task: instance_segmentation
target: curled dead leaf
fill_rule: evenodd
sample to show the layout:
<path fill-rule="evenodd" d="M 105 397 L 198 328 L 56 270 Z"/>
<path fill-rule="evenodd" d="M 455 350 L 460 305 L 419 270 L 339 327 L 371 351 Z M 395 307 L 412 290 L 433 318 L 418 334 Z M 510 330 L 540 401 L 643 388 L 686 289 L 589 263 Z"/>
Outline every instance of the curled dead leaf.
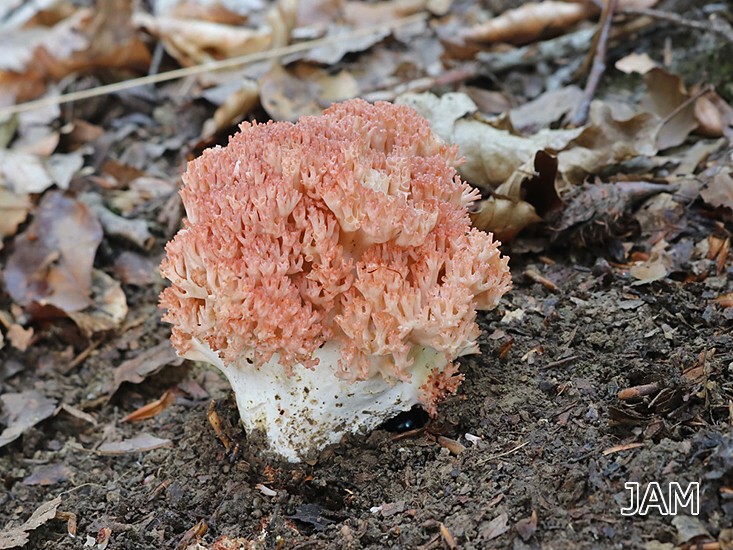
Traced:
<path fill-rule="evenodd" d="M 15 238 L 13 251 L 7 261 L 4 277 L 6 289 L 15 302 L 25 307 L 38 306 L 51 306 L 66 313 L 79 311 L 91 305 L 92 267 L 97 248 L 102 238 L 102 230 L 99 222 L 84 204 L 67 197 L 59 192 L 49 192 L 44 195 L 34 213 L 33 221 L 24 232 Z"/>
<path fill-rule="evenodd" d="M 593 4 L 581 2 L 577 3 L 549 0 L 544 2 L 527 2 L 515 9 L 508 10 L 485 23 L 467 29 L 460 34 L 465 41 L 479 42 L 484 44 L 500 42 L 516 45 L 520 45 L 559 34 L 569 27 L 596 13 L 597 9 Z"/>

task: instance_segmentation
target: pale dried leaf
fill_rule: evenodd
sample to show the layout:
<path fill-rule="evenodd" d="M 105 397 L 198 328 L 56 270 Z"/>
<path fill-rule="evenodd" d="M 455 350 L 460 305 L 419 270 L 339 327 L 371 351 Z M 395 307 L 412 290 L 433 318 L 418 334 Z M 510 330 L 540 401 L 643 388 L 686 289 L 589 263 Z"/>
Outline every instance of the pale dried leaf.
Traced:
<path fill-rule="evenodd" d="M 259 81 L 261 104 L 273 120 L 285 120 L 294 121 L 305 115 L 316 115 L 333 102 L 355 97 L 359 92 L 358 84 L 352 75 L 345 70 L 333 75 L 321 69 L 305 63 L 298 63 L 294 67 L 287 69 L 275 64 Z"/>
<path fill-rule="evenodd" d="M 653 69 L 658 66 L 656 62 L 650 58 L 646 52 L 640 54 L 633 52 L 618 60 L 614 65 L 616 69 L 626 74 L 637 73 L 644 75 Z"/>
<path fill-rule="evenodd" d="M 688 136 L 698 125 L 694 110 L 694 103 L 684 104 L 690 98 L 681 77 L 669 73 L 660 68 L 656 68 L 649 71 L 645 76 L 645 80 L 647 87 L 647 93 L 640 103 L 643 108 L 659 117 L 660 121 L 655 138 L 656 147 L 659 151 L 682 144 Z"/>
<path fill-rule="evenodd" d="M 14 235 L 18 227 L 27 217 L 32 205 L 32 204 L 27 194 L 17 194 L 5 189 L 0 188 L 0 251 L 2 248 L 2 239 Z"/>
<path fill-rule="evenodd" d="M 534 2 L 527 2 L 515 9 L 508 10 L 496 17 L 484 23 L 465 30 L 461 33 L 461 37 L 467 41 L 478 42 L 486 44 L 500 42 L 516 45 L 526 44 L 542 38 L 559 34 L 571 26 L 597 12 L 597 8 L 589 3 L 574 3 L 548 0 L 540 3 Z"/>
<path fill-rule="evenodd" d="M 128 308 L 125 294 L 118 282 L 101 270 L 93 269 L 91 280 L 91 305 L 80 311 L 71 311 L 66 313 L 76 324 L 86 336 L 90 336 L 97 332 L 111 330 L 120 326 L 127 314 Z"/>
<path fill-rule="evenodd" d="M 0 549 L 7 549 L 25 546 L 29 538 L 28 532 L 34 530 L 56 516 L 57 510 L 61 503 L 61 497 L 59 496 L 43 504 L 36 509 L 31 516 L 22 526 L 5 531 L 0 534 Z"/>
<path fill-rule="evenodd" d="M 508 531 L 510 528 L 508 521 L 508 513 L 502 513 L 493 519 L 484 527 L 480 529 L 480 534 L 481 538 L 487 541 L 497 538 Z"/>
<path fill-rule="evenodd" d="M 245 79 L 237 90 L 228 97 L 217 109 L 212 118 L 205 121 L 202 130 L 202 139 L 207 139 L 215 134 L 219 131 L 238 122 L 258 104 L 259 100 L 259 89 L 256 81 Z"/>
<path fill-rule="evenodd" d="M 733 210 L 733 179 L 730 168 L 719 172 L 710 179 L 705 189 L 700 194 L 701 198 L 707 203 L 715 207 L 725 207 Z"/>
<path fill-rule="evenodd" d="M 267 23 L 255 29 L 213 22 L 164 15 L 156 17 L 140 11 L 133 16 L 134 23 L 156 36 L 161 40 L 169 54 L 178 60 L 181 65 L 188 66 L 209 62 L 215 60 L 255 53 L 283 45 L 287 42 L 296 18 L 297 4 L 294 0 L 281 0 L 268 12 Z"/>
<path fill-rule="evenodd" d="M 31 486 L 35 485 L 44 486 L 48 486 L 67 481 L 72 474 L 72 472 L 63 462 L 50 465 L 42 466 L 38 468 L 30 475 L 23 479 L 22 484 Z"/>
<path fill-rule="evenodd" d="M 183 360 L 178 356 L 170 343 L 167 339 L 156 346 L 146 350 L 134 358 L 125 361 L 115 369 L 113 384 L 108 395 L 114 394 L 122 383 L 126 382 L 137 384 L 143 382 L 147 376 L 154 374 L 167 365 L 172 365 L 176 366 L 181 364 Z"/>
<path fill-rule="evenodd" d="M 138 452 L 145 452 L 161 448 L 172 446 L 172 441 L 164 438 L 159 438 L 149 434 L 144 433 L 122 441 L 105 443 L 93 451 L 97 454 L 112 456 Z"/>
<path fill-rule="evenodd" d="M 11 296 L 19 305 L 28 306 L 34 303 L 53 306 L 67 313 L 81 310 L 91 304 L 92 267 L 97 248 L 102 238 L 102 230 L 99 223 L 86 206 L 57 192 L 49 192 L 44 195 L 35 213 L 34 220 L 22 234 L 16 237 L 13 251 L 7 262 L 4 277 L 6 288 Z"/>
<path fill-rule="evenodd" d="M 22 352 L 25 352 L 33 339 L 34 331 L 32 327 L 25 328 L 15 322 L 9 328 L 6 335 L 12 346 Z"/>
<path fill-rule="evenodd" d="M 34 389 L 20 393 L 7 393 L 0 396 L 3 406 L 3 413 L 2 422 L 6 427 L 0 435 L 0 448 L 15 440 L 30 428 L 53 415 L 56 409 L 56 400 L 46 397 Z"/>

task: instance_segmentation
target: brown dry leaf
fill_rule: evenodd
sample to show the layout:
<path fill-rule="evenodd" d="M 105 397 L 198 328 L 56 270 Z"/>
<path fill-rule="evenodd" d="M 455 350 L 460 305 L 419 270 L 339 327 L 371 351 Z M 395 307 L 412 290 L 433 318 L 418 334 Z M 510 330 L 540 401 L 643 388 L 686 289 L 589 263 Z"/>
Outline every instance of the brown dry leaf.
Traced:
<path fill-rule="evenodd" d="M 700 193 L 700 197 L 708 204 L 714 207 L 724 207 L 733 210 L 733 179 L 731 169 L 727 168 L 715 174 L 709 181 L 705 189 Z"/>
<path fill-rule="evenodd" d="M 144 433 L 122 441 L 105 443 L 93 451 L 96 454 L 112 456 L 138 452 L 145 452 L 161 448 L 172 446 L 172 441 L 168 439 L 160 438 Z"/>
<path fill-rule="evenodd" d="M 291 32 L 295 24 L 297 13 L 297 0 L 281 0 L 268 12 L 267 23 L 255 29 L 232 25 L 165 15 L 155 16 L 140 12 L 134 15 L 133 22 L 159 38 L 164 45 L 167 52 L 183 66 L 189 66 L 226 58 L 249 54 L 286 45 L 289 41 Z"/>
<path fill-rule="evenodd" d="M 508 513 L 503 513 L 493 519 L 484 527 L 480 528 L 479 535 L 483 540 L 488 541 L 497 538 L 507 532 L 510 528 L 508 521 Z"/>
<path fill-rule="evenodd" d="M 296 121 L 300 116 L 320 114 L 324 108 L 334 102 L 358 96 L 360 89 L 355 78 L 346 69 L 333 75 L 324 70 L 303 62 L 287 69 L 276 63 L 259 81 L 261 104 L 273 120 L 283 120 Z"/>
<path fill-rule="evenodd" d="M 72 178 L 83 165 L 83 157 L 80 153 L 62 154 L 56 154 L 47 158 L 43 158 L 34 154 L 18 150 L 0 150 L 0 185 L 9 189 L 18 194 L 28 194 L 41 193 L 55 184 L 62 189 L 67 189 Z"/>
<path fill-rule="evenodd" d="M 56 516 L 57 510 L 61 503 L 61 497 L 59 496 L 43 504 L 36 509 L 31 516 L 22 526 L 9 529 L 0 533 L 0 549 L 7 549 L 21 547 L 25 546 L 29 539 L 29 531 L 34 530 Z"/>
<path fill-rule="evenodd" d="M 79 311 L 68 311 L 67 314 L 88 338 L 96 332 L 111 330 L 120 326 L 126 317 L 128 310 L 126 297 L 119 283 L 101 270 L 93 269 L 91 275 L 91 306 Z"/>
<path fill-rule="evenodd" d="M 647 87 L 647 93 L 641 102 L 641 107 L 659 117 L 660 123 L 656 132 L 655 141 L 658 150 L 662 150 L 682 144 L 688 136 L 699 125 L 695 116 L 694 102 L 689 102 L 689 94 L 682 80 L 679 76 L 671 74 L 660 68 L 656 68 L 649 71 L 645 76 L 645 80 Z"/>
<path fill-rule="evenodd" d="M 33 328 L 23 328 L 20 324 L 14 323 L 9 328 L 6 335 L 12 346 L 22 352 L 25 352 L 29 346 L 33 338 L 34 332 Z"/>
<path fill-rule="evenodd" d="M 56 409 L 56 400 L 46 397 L 34 389 L 20 393 L 7 393 L 0 396 L 3 406 L 3 413 L 2 422 L 6 427 L 0 435 L 0 448 L 20 437 L 25 431 L 54 414 Z"/>
<path fill-rule="evenodd" d="M 390 21 L 415 14 L 425 10 L 428 4 L 428 0 L 385 0 L 373 3 L 369 3 L 362 1 L 354 1 L 348 0 L 343 3 L 342 13 L 343 15 L 343 20 L 354 28 L 362 28 L 377 25 L 386 21 Z"/>
<path fill-rule="evenodd" d="M 126 416 L 120 421 L 125 422 L 135 422 L 151 418 L 158 415 L 175 402 L 175 395 L 171 390 L 167 390 L 160 398 L 139 408 Z"/>
<path fill-rule="evenodd" d="M 32 206 L 32 204 L 28 195 L 22 194 L 17 194 L 0 187 L 0 251 L 3 247 L 3 239 L 15 234 L 19 225 L 25 221 Z"/>
<path fill-rule="evenodd" d="M 96 68 L 114 69 L 121 68 L 140 71 L 148 69 L 150 56 L 146 46 L 136 35 L 130 24 L 130 0 L 102 0 L 95 5 L 96 9 L 80 8 L 49 27 L 39 26 L 4 28 L 4 55 L 0 56 L 0 87 L 10 91 L 18 102 L 42 95 L 48 80 L 59 80 L 71 73 L 92 70 Z"/>
<path fill-rule="evenodd" d="M 538 518 L 536 510 L 532 510 L 531 517 L 521 519 L 516 522 L 515 527 L 519 535 L 525 542 L 529 540 L 535 533 L 537 528 Z"/>
<path fill-rule="evenodd" d="M 558 35 L 573 25 L 598 12 L 596 7 L 590 3 L 573 3 L 550 0 L 541 3 L 527 2 L 515 9 L 508 10 L 485 23 L 472 27 L 461 32 L 461 36 L 465 41 L 478 42 L 486 44 L 500 42 L 516 45 L 526 44 L 542 38 Z"/>
<path fill-rule="evenodd" d="M 518 170 L 504 183 L 495 190 L 491 197 L 478 203 L 476 211 L 471 214 L 471 219 L 474 226 L 485 231 L 495 233 L 498 239 L 504 242 L 511 240 L 525 227 L 540 222 L 546 213 L 561 207 L 562 203 L 555 189 L 555 179 L 557 171 L 557 160 L 544 151 L 539 151 L 532 160 Z"/>
<path fill-rule="evenodd" d="M 523 132 L 529 132 L 536 131 L 542 128 L 547 128 L 571 114 L 575 111 L 584 94 L 579 87 L 572 85 L 560 89 L 547 91 L 535 99 L 511 110 L 509 116 L 513 127 Z"/>
<path fill-rule="evenodd" d="M 559 172 L 566 186 L 578 184 L 584 180 L 588 174 L 596 173 L 607 167 L 638 156 L 653 156 L 657 151 L 654 142 L 654 136 L 658 126 L 655 117 L 648 113 L 639 113 L 628 118 L 616 116 L 612 106 L 600 101 L 593 101 L 589 115 L 589 121 L 578 137 L 570 141 L 558 154 Z"/>
<path fill-rule="evenodd" d="M 165 340 L 156 346 L 148 349 L 131 359 L 125 361 L 115 369 L 113 384 L 109 392 L 109 397 L 115 393 L 122 383 L 126 382 L 138 384 L 144 381 L 146 377 L 156 373 L 166 366 L 171 365 L 177 366 L 181 364 L 183 360 L 177 355 L 169 340 Z"/>
<path fill-rule="evenodd" d="M 160 280 L 158 269 L 160 262 L 134 252 L 128 251 L 123 251 L 115 258 L 114 265 L 114 274 L 122 283 L 142 287 L 150 285 Z"/>
<path fill-rule="evenodd" d="M 244 79 L 237 90 L 226 99 L 216 110 L 213 117 L 204 122 L 201 135 L 201 140 L 206 140 L 218 132 L 242 120 L 244 116 L 257 106 L 259 99 L 259 89 L 256 81 L 249 79 Z"/>
<path fill-rule="evenodd" d="M 629 271 L 630 275 L 636 279 L 631 285 L 636 286 L 647 284 L 663 279 L 668 275 L 670 268 L 673 262 L 667 250 L 668 243 L 663 239 L 653 246 L 650 257 L 647 261 L 637 263 Z"/>
<path fill-rule="evenodd" d="M 618 60 L 614 65 L 616 69 L 626 74 L 638 73 L 643 75 L 647 73 L 658 66 L 656 62 L 645 52 L 640 54 L 633 52 Z"/>
<path fill-rule="evenodd" d="M 47 486 L 67 481 L 72 474 L 72 472 L 64 463 L 57 463 L 55 464 L 43 466 L 37 469 L 30 475 L 23 479 L 22 483 L 25 485 L 34 485 Z"/>
<path fill-rule="evenodd" d="M 695 102 L 694 111 L 695 117 L 698 122 L 698 133 L 711 137 L 718 137 L 725 136 L 729 138 L 733 138 L 733 108 L 715 92 L 712 91 L 700 97 Z"/>
<path fill-rule="evenodd" d="M 102 230 L 99 223 L 86 206 L 58 192 L 49 192 L 44 195 L 35 212 L 33 221 L 25 231 L 15 238 L 14 249 L 7 262 L 4 277 L 6 289 L 16 303 L 28 307 L 36 304 L 42 306 L 52 306 L 66 313 L 79 311 L 91 305 L 92 267 L 97 248 L 102 238 Z"/>
<path fill-rule="evenodd" d="M 164 15 L 192 19 L 198 19 L 232 25 L 242 25 L 247 23 L 249 13 L 263 9 L 263 2 L 259 0 L 239 0 L 235 2 L 228 2 L 220 0 L 157 0 L 154 5 L 156 15 Z"/>
<path fill-rule="evenodd" d="M 599 101 L 592 102 L 588 126 L 566 130 L 541 130 L 533 135 L 525 137 L 516 135 L 505 129 L 495 127 L 501 120 L 483 118 L 476 114 L 476 106 L 465 94 L 451 93 L 438 97 L 430 93 L 418 94 L 404 94 L 397 99 L 397 103 L 409 105 L 429 120 L 434 131 L 445 141 L 458 145 L 465 162 L 459 168 L 459 173 L 471 184 L 493 190 L 509 179 L 519 168 L 532 159 L 539 150 L 557 152 L 560 180 L 557 184 L 564 187 L 580 183 L 589 174 L 639 155 L 653 155 L 656 151 L 651 140 L 657 127 L 656 118 L 649 113 L 642 113 L 625 120 L 616 118 L 611 106 Z"/>

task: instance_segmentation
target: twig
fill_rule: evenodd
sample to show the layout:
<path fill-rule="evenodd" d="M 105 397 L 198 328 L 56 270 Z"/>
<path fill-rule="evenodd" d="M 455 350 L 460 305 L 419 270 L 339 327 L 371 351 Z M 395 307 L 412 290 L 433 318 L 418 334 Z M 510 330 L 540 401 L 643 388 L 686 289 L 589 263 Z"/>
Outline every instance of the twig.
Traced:
<path fill-rule="evenodd" d="M 668 22 L 680 26 L 694 29 L 706 32 L 714 32 L 729 42 L 733 44 L 733 27 L 721 18 L 717 17 L 711 17 L 708 22 L 703 22 L 689 19 L 677 14 L 660 10 L 640 8 L 625 8 L 622 13 L 628 15 L 638 15 Z"/>
<path fill-rule="evenodd" d="M 57 96 L 52 96 L 0 108 L 0 118 L 10 115 L 55 105 L 59 105 L 127 90 L 144 85 L 155 84 L 211 72 L 229 69 L 261 61 L 274 59 L 324 46 L 368 36 L 377 32 L 382 32 L 386 29 L 393 30 L 407 25 L 425 20 L 427 15 L 422 13 L 398 19 L 388 23 L 383 23 L 355 30 L 351 32 L 308 41 L 270 50 L 230 58 L 156 74 L 152 74 L 138 78 L 69 93 Z"/>
<path fill-rule="evenodd" d="M 618 4 L 618 0 L 609 0 L 604 6 L 599 23 L 599 28 L 592 68 L 587 80 L 583 99 L 574 114 L 572 118 L 571 124 L 576 127 L 584 125 L 587 120 L 591 102 L 594 97 L 602 76 L 606 68 L 606 55 L 608 46 L 608 42 L 613 16 Z"/>
<path fill-rule="evenodd" d="M 477 465 L 482 465 L 488 462 L 510 455 L 524 447 L 528 445 L 529 441 L 524 442 L 518 445 L 513 448 L 501 453 L 484 458 L 477 462 Z"/>

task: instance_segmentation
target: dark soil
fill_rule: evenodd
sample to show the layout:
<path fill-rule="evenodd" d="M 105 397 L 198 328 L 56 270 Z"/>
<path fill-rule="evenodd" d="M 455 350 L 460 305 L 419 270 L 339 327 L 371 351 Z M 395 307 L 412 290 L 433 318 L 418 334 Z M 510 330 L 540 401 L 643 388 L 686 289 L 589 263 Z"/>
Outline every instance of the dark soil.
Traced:
<path fill-rule="evenodd" d="M 0 456 L 3 484 L 0 523 L 24 520 L 41 502 L 62 494 L 61 510 L 77 514 L 78 539 L 69 538 L 63 521 L 53 520 L 31 534 L 30 548 L 79 548 L 85 536 L 107 526 L 113 530 L 109 548 L 144 549 L 175 548 L 201 520 L 208 528 L 201 540 L 210 542 L 222 535 L 256 541 L 269 548 L 441 548 L 451 536 L 461 548 L 641 548 L 649 541 L 676 542 L 677 530 L 668 516 L 622 517 L 620 507 L 628 505 L 624 482 L 701 481 L 701 522 L 714 537 L 733 521 L 733 503 L 719 491 L 732 480 L 721 476 L 729 460 L 733 358 L 732 322 L 707 301 L 711 286 L 731 284 L 732 273 L 692 285 L 668 281 L 635 287 L 625 272 L 558 254 L 554 265 L 545 265 L 530 255 L 514 261 L 515 289 L 498 310 L 484 317 L 481 353 L 462 362 L 466 379 L 458 395 L 441 406 L 440 417 L 416 433 L 396 434 L 381 430 L 327 449 L 315 464 L 287 465 L 251 455 L 231 396 L 206 370 L 190 365 L 168 369 L 137 386 L 125 385 L 111 401 L 94 398 L 111 383 L 112 366 L 167 337 L 167 329 L 152 316 L 154 292 L 141 296 L 130 319 L 146 318 L 122 351 L 120 341 L 109 343 L 67 376 L 57 371 L 62 353 L 40 356 L 32 367 L 6 381 L 6 389 L 18 390 L 33 382 L 47 394 L 88 409 L 99 421 L 97 428 L 62 413 L 30 431 Z M 194 380 L 211 391 L 227 433 L 238 445 L 228 454 L 207 421 L 208 398 L 194 399 L 182 392 L 175 404 L 154 418 L 138 423 L 120 423 L 121 417 L 178 383 Z M 89 450 L 103 439 L 135 436 L 142 431 L 173 440 L 172 447 L 120 456 L 103 456 Z M 69 480 L 49 486 L 29 486 L 22 481 L 36 470 L 60 463 L 70 468 Z M 618 390 L 657 381 L 660 390 L 635 402 L 621 403 Z M 560 288 L 554 293 L 522 275 L 528 262 Z M 459 441 L 466 449 L 456 455 L 436 441 L 440 436 Z M 536 533 L 514 526 L 537 512 Z M 683 373 L 703 365 L 702 376 L 690 378 Z M 258 483 L 278 492 L 273 498 L 260 492 Z M 467 432 L 481 439 L 472 443 L 464 439 Z"/>

